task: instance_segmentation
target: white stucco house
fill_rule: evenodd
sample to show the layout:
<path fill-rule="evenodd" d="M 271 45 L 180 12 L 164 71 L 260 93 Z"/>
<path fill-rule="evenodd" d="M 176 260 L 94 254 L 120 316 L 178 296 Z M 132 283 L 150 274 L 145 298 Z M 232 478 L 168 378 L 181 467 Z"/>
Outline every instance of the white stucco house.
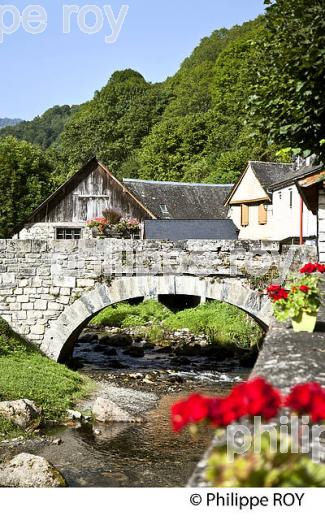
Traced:
<path fill-rule="evenodd" d="M 246 169 L 231 191 L 226 201 L 225 205 L 229 206 L 229 216 L 239 230 L 239 239 L 288 241 L 293 243 L 301 241 L 314 242 L 317 236 L 317 218 L 306 206 L 298 190 L 296 183 L 299 172 L 292 163 L 277 163 L 250 161 Z"/>

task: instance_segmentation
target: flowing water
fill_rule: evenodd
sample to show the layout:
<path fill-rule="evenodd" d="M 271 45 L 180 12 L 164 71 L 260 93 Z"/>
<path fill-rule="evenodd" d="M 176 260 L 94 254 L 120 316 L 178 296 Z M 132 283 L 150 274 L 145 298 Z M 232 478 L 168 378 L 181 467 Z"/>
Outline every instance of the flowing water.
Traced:
<path fill-rule="evenodd" d="M 170 407 L 176 401 L 195 391 L 206 394 L 223 395 L 236 382 L 247 378 L 248 370 L 225 367 L 211 370 L 204 369 L 204 363 L 198 371 L 194 360 L 191 366 L 169 369 L 164 359 L 156 360 L 146 356 L 141 360 L 137 359 L 129 360 L 127 370 L 118 370 L 103 366 L 102 353 L 95 353 L 88 345 L 88 352 L 84 353 L 84 365 L 81 371 L 100 383 L 156 393 L 159 397 L 156 407 L 145 414 L 144 422 L 132 424 L 73 423 L 46 432 L 47 440 L 20 446 L 11 447 L 9 451 L 12 456 L 21 451 L 27 451 L 44 457 L 54 464 L 64 475 L 69 485 L 73 487 L 184 487 L 213 437 L 213 431 L 207 428 L 194 440 L 188 432 L 177 434 L 172 432 L 170 422 Z M 55 444 L 54 440 L 60 438 L 60 444 Z M 80 356 L 80 351 L 76 350 L 75 356 Z M 87 350 L 84 344 L 81 349 Z"/>

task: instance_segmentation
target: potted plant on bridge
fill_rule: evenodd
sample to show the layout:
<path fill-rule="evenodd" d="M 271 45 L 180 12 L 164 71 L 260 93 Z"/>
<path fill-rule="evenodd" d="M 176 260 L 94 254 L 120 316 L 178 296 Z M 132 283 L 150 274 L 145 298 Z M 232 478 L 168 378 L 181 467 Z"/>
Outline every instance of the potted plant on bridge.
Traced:
<path fill-rule="evenodd" d="M 318 273 L 325 273 L 325 266 L 317 263 L 313 264 L 309 263 L 302 267 L 300 270 L 301 275 L 291 279 L 287 287 L 283 287 L 280 285 L 270 285 L 267 289 L 267 293 L 272 302 L 273 306 L 274 315 L 278 321 L 284 321 L 291 319 L 293 329 L 297 332 L 305 331 L 306 332 L 313 332 L 316 324 L 318 311 L 321 304 Z"/>

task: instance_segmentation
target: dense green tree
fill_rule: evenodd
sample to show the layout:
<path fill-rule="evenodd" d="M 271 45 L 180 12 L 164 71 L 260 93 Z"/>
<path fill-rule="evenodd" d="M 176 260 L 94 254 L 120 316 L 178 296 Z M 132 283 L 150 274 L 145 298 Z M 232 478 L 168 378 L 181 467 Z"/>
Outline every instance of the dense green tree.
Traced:
<path fill-rule="evenodd" d="M 62 165 L 68 174 L 95 155 L 107 164 L 114 173 L 119 175 L 119 170 L 123 164 L 141 144 L 142 140 L 149 132 L 152 126 L 159 120 L 167 102 L 167 96 L 159 85 L 151 85 L 137 72 L 129 70 L 114 73 L 108 83 L 100 92 L 96 92 L 93 100 L 83 105 L 80 109 L 68 122 L 58 144 L 58 149 L 63 159 Z"/>
<path fill-rule="evenodd" d="M 257 136 L 253 135 L 252 123 L 247 117 L 247 107 L 249 100 L 250 90 L 256 81 L 251 72 L 254 65 L 262 61 L 263 56 L 255 42 L 260 40 L 264 33 L 263 17 L 230 30 L 223 30 L 213 33 L 210 39 L 205 39 L 189 59 L 185 61 L 177 75 L 166 83 L 172 94 L 172 99 L 161 120 L 144 140 L 138 154 L 141 177 L 168 180 L 214 182 L 235 182 L 249 159 L 275 159 L 274 150 L 270 149 L 262 132 Z M 212 46 L 209 53 L 209 41 Z"/>
<path fill-rule="evenodd" d="M 267 131 L 270 141 L 293 148 L 295 152 L 307 156 L 312 152 L 325 159 L 325 54 L 324 45 L 325 23 L 325 0 L 264 0 L 267 6 L 266 21 L 266 36 L 259 46 L 263 45 L 264 62 L 262 67 L 256 63 L 254 73 L 257 83 L 251 99 L 251 110 L 257 125 Z"/>
<path fill-rule="evenodd" d="M 56 106 L 48 110 L 41 116 L 36 117 L 31 121 L 24 121 L 13 126 L 7 126 L 0 130 L 0 137 L 8 136 L 11 135 L 21 140 L 25 140 L 33 144 L 36 144 L 46 149 L 54 143 L 62 132 L 65 124 L 70 117 L 79 108 L 75 106 L 73 107 L 66 105 L 64 106 Z"/>
<path fill-rule="evenodd" d="M 50 192 L 53 186 L 51 180 L 52 167 L 40 147 L 31 144 L 24 141 L 19 141 L 13 137 L 0 138 L 0 238 L 7 238 L 25 222 L 27 218 L 37 206 Z"/>
<path fill-rule="evenodd" d="M 177 181 L 198 181 L 202 180 L 202 176 L 198 170 L 196 173 L 196 178 L 193 178 L 193 169 L 190 170 L 193 164 L 205 157 L 205 147 L 208 137 L 209 131 L 208 127 L 209 123 L 209 119 L 206 114 L 192 114 L 181 117 L 168 118 L 155 126 L 149 136 L 144 139 L 143 145 L 138 154 L 141 166 L 140 171 L 140 177 L 158 180 Z"/>

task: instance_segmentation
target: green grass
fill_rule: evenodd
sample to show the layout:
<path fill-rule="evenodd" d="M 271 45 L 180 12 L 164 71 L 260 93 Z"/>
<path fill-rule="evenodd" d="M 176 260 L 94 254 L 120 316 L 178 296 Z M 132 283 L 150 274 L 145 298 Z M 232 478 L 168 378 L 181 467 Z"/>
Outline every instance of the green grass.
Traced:
<path fill-rule="evenodd" d="M 158 323 L 172 315 L 172 312 L 168 310 L 165 306 L 158 302 L 153 300 L 147 300 L 137 305 L 133 305 L 126 303 L 117 304 L 106 308 L 93 319 L 91 323 L 97 325 L 104 326 L 119 327 L 144 326 L 150 323 Z"/>
<path fill-rule="evenodd" d="M 211 302 L 173 314 L 164 321 L 164 328 L 174 331 L 185 328 L 189 329 L 192 333 L 197 334 L 203 333 L 207 335 L 211 343 L 224 346 L 233 345 L 245 348 L 252 348 L 258 345 L 263 335 L 262 331 L 255 321 L 251 318 L 243 311 L 226 303 L 220 302 Z"/>
<path fill-rule="evenodd" d="M 147 326 L 146 337 L 153 342 L 161 340 L 165 330 L 174 331 L 185 328 L 189 329 L 194 334 L 206 334 L 212 344 L 225 346 L 236 345 L 245 348 L 252 348 L 259 345 L 263 332 L 254 320 L 243 311 L 226 303 L 220 302 L 211 302 L 197 307 L 174 313 L 157 301 L 149 300 L 137 305 L 131 305 L 127 303 L 118 304 L 107 308 L 91 321 L 98 326 L 135 327 Z"/>
<path fill-rule="evenodd" d="M 43 407 L 44 421 L 59 420 L 64 416 L 66 410 L 89 392 L 92 386 L 88 379 L 47 358 L 36 349 L 14 336 L 2 322 L 0 322 L 0 400 L 13 400 L 25 398 L 32 400 L 39 406 Z M 0 418 L 0 432 L 6 436 L 11 436 L 17 434 L 18 430 Z"/>

